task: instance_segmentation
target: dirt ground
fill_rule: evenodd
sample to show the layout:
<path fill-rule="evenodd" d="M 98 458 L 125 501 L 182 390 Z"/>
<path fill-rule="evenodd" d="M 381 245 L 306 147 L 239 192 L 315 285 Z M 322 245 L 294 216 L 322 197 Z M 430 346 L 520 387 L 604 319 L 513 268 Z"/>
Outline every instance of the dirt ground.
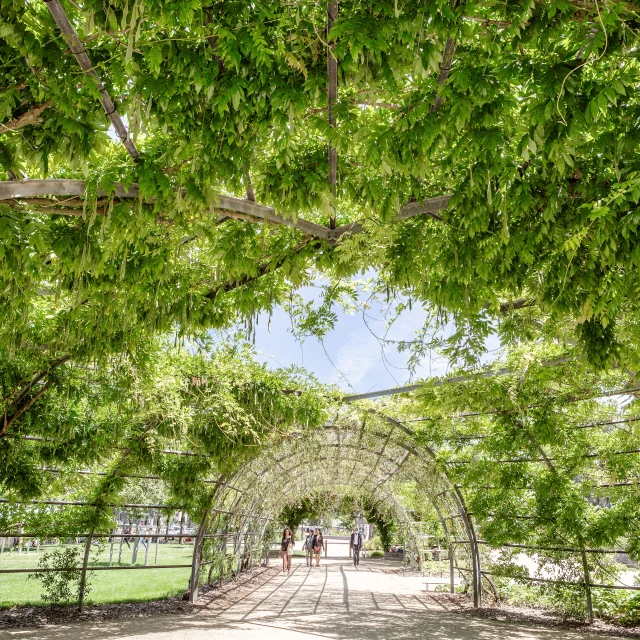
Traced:
<path fill-rule="evenodd" d="M 87 608 L 79 621 L 71 608 L 66 615 L 48 615 L 37 609 L 30 617 L 15 611 L 13 621 L 6 614 L 0 615 L 0 640 L 76 640 L 101 640 L 108 638 L 143 640 L 265 639 L 275 632 L 280 640 L 309 640 L 320 637 L 342 640 L 404 640 L 412 638 L 432 638 L 438 640 L 572 640 L 605 638 L 620 633 L 603 625 L 589 630 L 562 626 L 538 613 L 505 608 L 473 611 L 466 596 L 425 592 L 422 577 L 395 570 L 387 563 L 365 559 L 357 569 L 345 558 L 325 559 L 320 567 L 307 567 L 302 559 L 296 559 L 291 574 L 283 574 L 278 567 L 263 568 L 235 583 L 230 583 L 202 594 L 198 606 L 194 608 L 177 600 L 141 605 L 123 605 Z M 629 637 L 640 637 L 629 631 Z"/>

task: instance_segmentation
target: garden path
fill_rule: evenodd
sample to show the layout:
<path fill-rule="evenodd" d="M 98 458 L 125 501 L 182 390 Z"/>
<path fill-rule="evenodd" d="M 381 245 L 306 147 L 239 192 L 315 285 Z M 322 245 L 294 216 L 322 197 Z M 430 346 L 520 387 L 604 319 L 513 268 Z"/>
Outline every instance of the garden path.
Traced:
<path fill-rule="evenodd" d="M 0 631 L 0 640 L 102 640 L 106 639 L 131 640 L 241 640 L 268 639 L 276 634 L 279 640 L 311 640 L 319 637 L 337 640 L 406 640 L 414 638 L 440 640 L 598 640 L 606 636 L 531 626 L 508 624 L 495 620 L 485 620 L 454 613 L 446 603 L 437 601 L 424 592 L 421 578 L 382 571 L 390 565 L 377 560 L 363 561 L 359 568 L 354 568 L 344 556 L 324 559 L 321 567 L 308 568 L 302 558 L 296 558 L 290 575 L 272 572 L 271 577 L 241 599 L 235 599 L 207 604 L 205 595 L 203 605 L 194 614 L 157 616 L 152 617 L 56 625 L 37 629 L 17 629 Z"/>

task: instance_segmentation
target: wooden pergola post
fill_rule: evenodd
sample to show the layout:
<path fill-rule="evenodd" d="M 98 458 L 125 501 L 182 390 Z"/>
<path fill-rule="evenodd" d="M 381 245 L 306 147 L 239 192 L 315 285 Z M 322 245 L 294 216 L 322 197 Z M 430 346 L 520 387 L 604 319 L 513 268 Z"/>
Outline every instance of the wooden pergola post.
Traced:
<path fill-rule="evenodd" d="M 455 586 L 454 565 L 454 549 L 453 544 L 449 544 L 449 561 L 450 583 L 450 593 L 454 594 L 455 590 Z"/>
<path fill-rule="evenodd" d="M 201 522 L 196 536 L 194 540 L 194 545 L 189 594 L 189 602 L 193 604 L 197 603 L 198 593 L 199 569 L 201 552 L 208 519 L 208 510 L 204 515 Z"/>
<path fill-rule="evenodd" d="M 327 18 L 327 36 L 328 40 L 327 61 L 328 89 L 327 88 L 328 102 L 328 124 L 334 130 L 336 126 L 336 120 L 334 111 L 334 107 L 337 100 L 337 59 L 333 52 L 334 41 L 329 39 L 329 35 L 338 14 L 338 0 L 330 0 L 328 7 Z M 336 210 L 337 184 L 337 150 L 333 142 L 330 139 L 328 150 L 329 176 L 330 191 L 332 197 L 329 229 L 336 229 Z"/>
<path fill-rule="evenodd" d="M 80 581 L 78 593 L 78 605 L 80 610 L 82 609 L 86 590 L 86 581 L 87 569 L 93 536 L 93 530 L 88 535 L 86 540 Z"/>

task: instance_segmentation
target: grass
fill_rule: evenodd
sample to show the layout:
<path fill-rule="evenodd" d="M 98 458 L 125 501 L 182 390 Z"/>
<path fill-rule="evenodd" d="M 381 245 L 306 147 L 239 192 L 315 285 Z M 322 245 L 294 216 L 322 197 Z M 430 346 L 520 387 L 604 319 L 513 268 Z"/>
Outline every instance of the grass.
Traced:
<path fill-rule="evenodd" d="M 85 599 L 86 604 L 98 604 L 147 601 L 172 597 L 186 591 L 191 569 L 186 568 L 131 571 L 97 571 L 89 578 L 90 590 Z M 41 583 L 27 574 L 0 574 L 0 609 L 18 605 L 44 605 Z M 19 555 L 15 552 L 6 552 L 0 556 L 0 569 L 23 568 L 36 568 L 43 553 L 63 548 L 61 545 L 42 545 L 38 554 L 33 551 Z M 173 543 L 158 545 L 158 555 L 157 564 L 190 564 L 192 559 L 193 546 L 188 544 L 181 545 Z M 109 566 L 109 544 L 99 546 L 95 545 L 92 549 L 90 566 Z M 124 543 L 120 566 L 131 566 L 132 551 Z M 156 544 L 150 544 L 148 564 L 152 567 L 155 563 Z M 142 545 L 138 551 L 136 565 L 144 565 L 145 549 Z M 117 566 L 119 542 L 114 544 L 114 565 Z M 84 544 L 66 545 L 84 552 Z"/>

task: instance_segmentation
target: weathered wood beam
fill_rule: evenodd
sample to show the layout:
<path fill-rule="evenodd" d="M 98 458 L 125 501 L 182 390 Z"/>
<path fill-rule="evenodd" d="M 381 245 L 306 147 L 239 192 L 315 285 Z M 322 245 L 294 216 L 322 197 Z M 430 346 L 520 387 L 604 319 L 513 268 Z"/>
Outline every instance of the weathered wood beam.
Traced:
<path fill-rule="evenodd" d="M 13 132 L 30 125 L 36 125 L 42 122 L 42 112 L 51 105 L 51 99 L 42 104 L 34 106 L 26 112 L 7 123 L 0 123 L 0 133 L 7 132 Z"/>
<path fill-rule="evenodd" d="M 249 173 L 248 168 L 245 167 L 245 172 L 246 192 L 247 200 L 255 203 L 256 201 L 255 195 L 253 189 L 251 178 Z"/>
<path fill-rule="evenodd" d="M 445 44 L 442 61 L 440 65 L 440 72 L 437 80 L 438 90 L 436 97 L 430 108 L 430 113 L 435 113 L 442 103 L 444 99 L 440 91 L 441 88 L 448 78 L 450 74 L 453 58 L 457 44 L 456 39 L 448 38 Z"/>
<path fill-rule="evenodd" d="M 254 221 L 263 221 L 296 229 L 307 235 L 329 241 L 329 229 L 322 225 L 299 218 L 295 220 L 283 217 L 272 208 L 251 201 L 220 194 L 217 204 L 212 208 L 216 211 L 231 214 L 239 214 L 237 217 Z M 61 180 L 25 180 L 0 182 L 0 201 L 13 200 L 29 201 L 28 199 L 46 196 L 66 197 L 73 196 L 84 196 L 86 189 L 86 182 L 79 180 L 59 179 Z M 138 185 L 134 183 L 128 189 L 121 185 L 116 185 L 114 195 L 119 198 L 136 198 L 140 195 Z M 98 196 L 108 196 L 106 192 L 98 190 Z"/>
<path fill-rule="evenodd" d="M 500 304 L 499 309 L 501 314 L 506 314 L 511 311 L 530 307 L 535 306 L 537 303 L 536 299 L 532 298 L 525 298 L 507 302 L 505 302 Z"/>
<path fill-rule="evenodd" d="M 394 221 L 399 221 L 425 214 L 437 220 L 442 221 L 442 219 L 436 212 L 446 209 L 453 194 L 438 196 L 420 201 L 412 202 L 404 205 L 394 219 Z M 336 243 L 343 235 L 353 235 L 363 232 L 363 221 L 354 221 L 329 232 L 329 240 Z"/>
<path fill-rule="evenodd" d="M 69 179 L 45 179 L 43 180 L 16 180 L 0 182 L 0 200 L 26 200 L 33 198 L 49 196 L 60 197 L 84 197 L 86 192 L 86 181 Z M 114 195 L 119 198 L 136 198 L 139 194 L 138 186 L 134 184 L 129 189 L 117 184 L 115 188 Z M 106 192 L 98 190 L 98 196 L 108 196 Z"/>
<path fill-rule="evenodd" d="M 283 217 L 272 208 L 247 200 L 221 194 L 213 209 L 229 217 L 254 222 L 266 222 L 299 230 L 306 235 L 327 241 L 330 244 L 336 244 L 344 235 L 354 235 L 364 230 L 364 221 L 356 221 L 332 230 L 322 225 L 300 218 L 295 220 Z M 0 201 L 12 201 L 30 203 L 43 213 L 73 214 L 63 209 L 72 202 L 58 201 L 33 200 L 52 196 L 60 198 L 83 198 L 86 191 L 86 183 L 80 180 L 59 179 L 55 180 L 13 180 L 0 182 Z M 443 219 L 436 213 L 447 208 L 452 195 L 448 194 L 406 204 L 401 209 L 393 221 L 399 221 L 426 214 L 440 221 Z M 126 188 L 119 184 L 115 185 L 114 197 L 123 199 L 139 197 L 139 187 L 135 183 Z M 104 197 L 110 196 L 107 192 L 98 190 L 98 196 Z"/>
<path fill-rule="evenodd" d="M 334 41 L 328 38 L 338 13 L 338 0 L 330 0 L 327 15 L 327 28 L 328 48 L 327 52 L 328 96 L 328 123 L 333 131 L 336 127 L 336 121 L 334 109 L 337 98 L 337 59 L 333 53 Z M 330 222 L 329 226 L 332 230 L 336 228 L 336 213 L 337 183 L 337 150 L 332 140 L 330 140 L 328 150 L 329 176 L 329 182 L 332 199 L 331 205 Z"/>
<path fill-rule="evenodd" d="M 271 223 L 296 229 L 310 236 L 327 240 L 329 239 L 329 229 L 322 225 L 300 218 L 296 220 L 286 218 L 277 213 L 274 209 L 251 201 L 224 195 L 220 195 L 218 204 L 215 209 L 223 211 L 228 211 L 246 214 L 254 218 L 261 219 Z"/>
<path fill-rule="evenodd" d="M 122 142 L 130 156 L 136 161 L 140 161 L 140 155 L 134 143 L 129 137 L 128 132 L 122 120 L 118 114 L 114 103 L 110 97 L 103 83 L 86 53 L 85 47 L 67 16 L 59 0 L 44 0 L 65 41 L 85 74 L 94 80 L 100 95 L 100 101 L 106 114 L 112 122 L 116 133 Z"/>

